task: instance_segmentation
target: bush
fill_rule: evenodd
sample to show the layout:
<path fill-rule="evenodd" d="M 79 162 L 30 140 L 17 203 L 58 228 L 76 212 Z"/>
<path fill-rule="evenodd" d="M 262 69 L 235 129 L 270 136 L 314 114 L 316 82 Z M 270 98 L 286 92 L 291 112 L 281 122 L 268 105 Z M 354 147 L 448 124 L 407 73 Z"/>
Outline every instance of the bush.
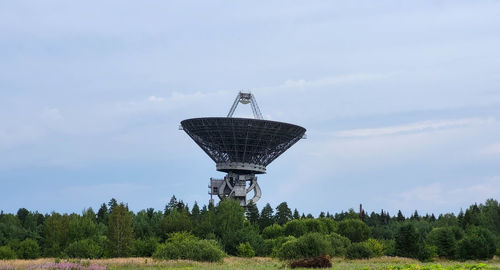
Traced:
<path fill-rule="evenodd" d="M 322 226 L 326 229 L 327 233 L 333 233 L 337 231 L 338 227 L 338 225 L 333 219 L 329 218 L 318 218 L 317 220 L 322 223 Z"/>
<path fill-rule="evenodd" d="M 255 252 L 250 243 L 246 242 L 247 243 L 241 243 L 237 248 L 239 257 L 245 257 L 250 258 L 255 256 Z"/>
<path fill-rule="evenodd" d="M 136 257 L 151 257 L 159 244 L 160 240 L 159 238 L 151 237 L 152 238 L 144 239 L 139 239 L 135 241 L 134 240 L 132 254 Z"/>
<path fill-rule="evenodd" d="M 198 261 L 205 261 L 214 262 L 221 261 L 225 255 L 221 248 L 215 240 L 200 240 L 191 234 L 185 233 L 175 233 L 170 235 L 165 244 L 159 244 L 153 255 L 153 258 L 158 259 L 163 259 L 167 260 L 172 259 L 186 259 Z"/>
<path fill-rule="evenodd" d="M 71 258 L 82 258 L 93 259 L 102 258 L 104 254 L 104 247 L 95 241 L 91 239 L 84 239 L 82 240 L 76 241 L 70 244 L 65 250 L 65 254 Z"/>
<path fill-rule="evenodd" d="M 297 239 L 291 239 L 282 245 L 277 252 L 277 257 L 283 260 L 290 259 L 295 259 L 313 257 L 325 255 L 329 255 L 332 256 L 333 250 L 330 242 L 325 235 L 318 233 L 309 233 L 304 235 Z"/>
<path fill-rule="evenodd" d="M 335 233 L 331 233 L 331 234 L 327 236 L 327 237 L 331 244 L 332 248 L 332 256 L 341 257 L 345 256 L 347 248 L 351 245 L 351 241 L 349 239 L 345 237 Z"/>
<path fill-rule="evenodd" d="M 346 257 L 349 259 L 365 259 L 369 258 L 374 257 L 374 255 L 373 251 L 367 243 L 368 242 L 362 242 L 360 243 L 354 243 L 350 246 L 347 248 Z"/>
<path fill-rule="evenodd" d="M 31 239 L 28 238 L 21 242 L 20 241 L 19 248 L 17 251 L 17 257 L 21 259 L 35 259 L 40 257 L 40 248 L 38 244 L 35 240 Z"/>
<path fill-rule="evenodd" d="M 272 239 L 277 238 L 284 235 L 284 228 L 281 226 L 277 224 L 273 224 L 273 225 L 267 227 L 262 231 L 262 235 L 264 239 Z"/>
<path fill-rule="evenodd" d="M 395 256 L 395 241 L 393 240 L 377 240 L 382 243 L 383 247 L 383 255 L 388 256 Z"/>
<path fill-rule="evenodd" d="M 286 237 L 280 237 L 273 239 L 265 239 L 263 243 L 262 254 L 260 254 L 256 253 L 260 256 L 266 256 L 277 257 L 278 250 L 279 250 L 284 243 L 290 240 L 295 239 L 297 239 L 293 236 L 288 236 Z"/>
<path fill-rule="evenodd" d="M 316 232 L 324 234 L 328 234 L 328 230 L 325 224 L 325 223 L 322 222 L 316 219 L 310 218 L 308 218 L 301 221 L 305 222 L 304 223 L 306 227 L 306 232 L 309 233 Z"/>
<path fill-rule="evenodd" d="M 432 261 L 437 255 L 437 247 L 430 245 L 423 245 L 419 251 L 417 258 L 418 259 L 421 261 L 425 262 Z"/>
<path fill-rule="evenodd" d="M 5 246 L 1 246 L 0 249 L 0 260 L 5 260 L 16 259 L 16 255 L 14 251 L 9 248 L 11 247 Z"/>
<path fill-rule="evenodd" d="M 373 255 L 373 257 L 383 256 L 384 254 L 384 246 L 382 242 L 378 240 L 371 238 L 364 242 L 372 251 Z"/>
<path fill-rule="evenodd" d="M 285 236 L 290 236 L 299 237 L 305 234 L 307 230 L 307 228 L 303 220 L 295 219 L 296 220 L 292 220 L 286 223 L 284 227 L 284 232 Z"/>
<path fill-rule="evenodd" d="M 369 227 L 363 222 L 357 219 L 347 219 L 340 222 L 339 221 L 338 228 L 338 233 L 348 238 L 353 242 L 361 242 L 366 240 L 370 237 L 371 231 Z"/>

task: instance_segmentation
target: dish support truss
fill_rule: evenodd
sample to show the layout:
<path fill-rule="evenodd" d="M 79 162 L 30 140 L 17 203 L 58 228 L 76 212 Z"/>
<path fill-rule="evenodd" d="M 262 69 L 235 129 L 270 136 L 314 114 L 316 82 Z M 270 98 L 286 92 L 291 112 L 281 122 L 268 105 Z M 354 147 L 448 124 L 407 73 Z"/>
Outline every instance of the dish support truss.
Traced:
<path fill-rule="evenodd" d="M 238 174 L 230 172 L 222 179 L 218 179 L 210 178 L 209 192 L 210 198 L 210 203 L 214 204 L 213 195 L 218 196 L 220 200 L 227 198 L 232 198 L 238 201 L 241 206 L 246 206 L 251 202 L 256 203 L 260 199 L 261 195 L 261 190 L 258 184 L 256 174 Z M 251 199 L 247 200 L 247 194 L 253 191 L 254 195 Z M 248 181 L 248 187 L 246 186 Z"/>
<path fill-rule="evenodd" d="M 233 115 L 239 103 L 246 104 L 250 103 L 252 108 L 253 114 L 255 119 L 259 119 L 263 120 L 263 117 L 256 100 L 253 94 L 249 92 L 247 93 L 239 92 L 227 116 L 228 117 L 233 117 Z"/>

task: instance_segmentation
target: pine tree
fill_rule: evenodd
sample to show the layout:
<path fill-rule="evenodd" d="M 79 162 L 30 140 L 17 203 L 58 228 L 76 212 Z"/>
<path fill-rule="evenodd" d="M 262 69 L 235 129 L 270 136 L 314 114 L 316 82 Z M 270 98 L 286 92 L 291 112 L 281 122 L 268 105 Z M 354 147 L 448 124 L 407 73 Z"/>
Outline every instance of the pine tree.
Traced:
<path fill-rule="evenodd" d="M 121 203 L 114 207 L 109 215 L 108 238 L 109 242 L 108 250 L 109 254 L 113 257 L 126 257 L 130 255 L 134 238 L 132 223 L 132 215 L 125 204 Z"/>
<path fill-rule="evenodd" d="M 284 225 L 284 224 L 292 219 L 292 213 L 286 202 L 283 202 L 277 206 L 276 209 L 275 221 L 280 225 Z"/>
<path fill-rule="evenodd" d="M 108 203 L 108 213 L 110 213 L 118 204 L 117 205 L 117 200 L 114 198 L 112 198 Z"/>
<path fill-rule="evenodd" d="M 405 221 L 405 218 L 401 211 L 402 210 L 399 210 L 397 216 L 397 218 L 396 218 L 398 222 L 402 222 Z"/>
<path fill-rule="evenodd" d="M 293 214 L 293 219 L 300 219 L 300 215 L 298 210 L 295 208 Z"/>
<path fill-rule="evenodd" d="M 273 210 L 269 203 L 267 203 L 262 210 L 260 215 L 259 222 L 259 223 L 261 230 L 268 226 L 272 225 L 274 222 Z"/>
<path fill-rule="evenodd" d="M 173 195 L 170 200 L 169 203 L 165 206 L 164 215 L 167 216 L 173 209 L 177 207 L 178 203 L 177 199 L 176 199 L 175 195 Z"/>
<path fill-rule="evenodd" d="M 248 221 L 253 224 L 257 224 L 259 221 L 259 211 L 255 203 L 254 202 L 250 202 L 246 207 L 245 211 L 245 215 Z"/>
<path fill-rule="evenodd" d="M 97 215 L 97 221 L 98 223 L 102 223 L 107 225 L 108 223 L 108 218 L 109 212 L 108 214 L 108 209 L 105 203 L 103 203 L 99 209 Z"/>

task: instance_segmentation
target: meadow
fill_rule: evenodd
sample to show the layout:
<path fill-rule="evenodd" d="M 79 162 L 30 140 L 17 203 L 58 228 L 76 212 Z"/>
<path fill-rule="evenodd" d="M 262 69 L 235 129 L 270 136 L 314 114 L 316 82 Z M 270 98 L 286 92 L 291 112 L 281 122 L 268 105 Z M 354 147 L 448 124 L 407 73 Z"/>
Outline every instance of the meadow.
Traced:
<path fill-rule="evenodd" d="M 212 269 L 242 269 L 240 270 L 260 269 L 264 270 L 271 269 L 290 269 L 288 265 L 282 261 L 275 259 L 264 257 L 245 258 L 235 257 L 226 257 L 222 262 L 218 263 L 198 262 L 186 260 L 155 260 L 151 258 L 123 258 L 101 259 L 75 259 L 63 260 L 50 258 L 46 258 L 33 260 L 0 260 L 0 270 L 13 269 L 86 269 L 93 270 L 116 269 L 189 269 L 195 270 Z M 337 258 L 332 260 L 332 269 L 341 269 L 352 270 L 363 269 L 400 270 L 437 270 L 441 269 L 460 270 L 500 269 L 500 258 L 496 257 L 494 259 L 486 261 L 471 261 L 463 262 L 440 260 L 428 263 L 423 263 L 413 259 L 398 257 L 379 257 L 377 258 L 358 260 L 349 260 Z"/>

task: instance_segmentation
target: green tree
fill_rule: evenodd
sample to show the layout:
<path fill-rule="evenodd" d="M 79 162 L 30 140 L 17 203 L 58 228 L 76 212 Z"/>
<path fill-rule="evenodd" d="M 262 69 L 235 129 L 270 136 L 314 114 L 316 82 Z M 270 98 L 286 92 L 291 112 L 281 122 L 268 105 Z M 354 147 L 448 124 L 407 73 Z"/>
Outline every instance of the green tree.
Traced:
<path fill-rule="evenodd" d="M 121 203 L 114 207 L 109 216 L 108 241 L 108 252 L 110 256 L 115 257 L 125 257 L 130 255 L 134 238 L 133 232 L 132 221 L 132 215 L 125 204 Z"/>
<path fill-rule="evenodd" d="M 236 200 L 231 199 L 227 199 L 220 202 L 216 210 L 215 231 L 217 235 L 221 238 L 224 244 L 226 252 L 235 255 L 236 253 L 236 247 L 239 242 L 238 231 L 243 228 L 245 218 L 244 215 L 244 210 L 239 204 Z"/>
<path fill-rule="evenodd" d="M 181 211 L 175 208 L 170 210 L 168 215 L 164 217 L 161 224 L 162 232 L 163 233 L 162 237 L 165 237 L 168 233 L 179 232 L 184 232 L 182 231 L 190 232 L 192 228 L 192 224 L 187 212 L 185 210 Z"/>
<path fill-rule="evenodd" d="M 436 247 L 436 251 L 438 256 L 450 259 L 453 259 L 455 256 L 457 246 L 457 242 L 455 236 L 455 234 L 452 227 L 441 227 L 435 228 L 428 234 L 426 241 L 427 243 Z"/>
<path fill-rule="evenodd" d="M 300 219 L 300 215 L 298 210 L 295 208 L 292 216 L 294 220 L 295 219 Z"/>
<path fill-rule="evenodd" d="M 97 222 L 99 223 L 106 224 L 107 226 L 108 222 L 108 218 L 109 212 L 108 214 L 108 209 L 105 203 L 103 203 L 99 209 L 97 215 Z"/>
<path fill-rule="evenodd" d="M 276 211 L 275 220 L 279 225 L 284 225 L 284 224 L 292 219 L 292 214 L 291 210 L 288 206 L 286 202 L 282 202 L 276 207 Z"/>
<path fill-rule="evenodd" d="M 467 231 L 464 238 L 458 242 L 457 253 L 457 257 L 462 260 L 477 259 L 491 259 L 495 255 L 496 249 L 495 238 L 492 232 L 484 228 L 478 227 L 470 227 Z"/>
<path fill-rule="evenodd" d="M 345 219 L 338 223 L 338 233 L 348 238 L 353 242 L 361 242 L 366 240 L 370 237 L 371 233 L 371 231 L 369 227 L 363 222 L 358 219 Z"/>
<path fill-rule="evenodd" d="M 402 210 L 399 210 L 397 216 L 396 220 L 399 222 L 401 222 L 405 221 L 405 218 L 401 211 Z"/>
<path fill-rule="evenodd" d="M 61 255 L 61 253 L 66 247 L 69 243 L 69 229 L 70 219 L 68 215 L 61 215 L 57 213 L 53 212 L 47 219 L 46 217 L 43 227 L 43 234 L 42 232 L 43 239 L 42 244 L 44 256 L 51 257 L 57 257 Z"/>
<path fill-rule="evenodd" d="M 415 227 L 412 223 L 408 223 L 401 226 L 397 232 L 395 236 L 395 251 L 397 256 L 415 258 L 417 258 L 421 248 L 420 244 L 420 240 L 419 236 Z"/>
<path fill-rule="evenodd" d="M 40 248 L 38 244 L 35 240 L 31 239 L 27 238 L 29 239 L 26 239 L 21 242 L 17 251 L 17 257 L 21 259 L 35 259 L 40 257 Z"/>
<path fill-rule="evenodd" d="M 251 201 L 246 207 L 245 211 L 245 215 L 248 221 L 252 224 L 257 224 L 259 220 L 259 211 L 255 203 Z"/>
<path fill-rule="evenodd" d="M 259 222 L 260 228 L 261 230 L 273 224 L 274 222 L 273 210 L 269 203 L 267 203 L 263 208 L 260 215 Z"/>

